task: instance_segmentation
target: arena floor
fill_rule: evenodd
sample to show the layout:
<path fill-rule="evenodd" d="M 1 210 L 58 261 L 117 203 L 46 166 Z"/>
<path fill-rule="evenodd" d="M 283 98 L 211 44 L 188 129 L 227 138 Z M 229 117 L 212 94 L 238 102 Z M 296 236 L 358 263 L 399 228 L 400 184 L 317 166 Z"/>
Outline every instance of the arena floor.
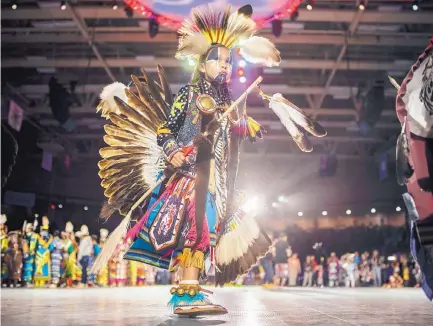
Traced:
<path fill-rule="evenodd" d="M 288 325 L 379 325 L 383 326 L 398 325 L 433 325 L 433 304 L 428 301 L 420 289 L 332 289 L 294 288 L 270 291 L 257 287 L 246 287 L 240 288 L 228 287 L 215 290 L 216 298 L 228 308 L 229 315 L 198 319 L 180 318 L 172 316 L 166 308 L 166 303 L 169 298 L 169 287 L 155 286 L 156 287 L 101 289 L 1 289 L 1 303 L 2 307 L 1 320 L 3 326 L 91 325 L 110 326 L 136 325 L 181 326 L 198 325 L 202 326 L 215 325 L 275 326 Z"/>

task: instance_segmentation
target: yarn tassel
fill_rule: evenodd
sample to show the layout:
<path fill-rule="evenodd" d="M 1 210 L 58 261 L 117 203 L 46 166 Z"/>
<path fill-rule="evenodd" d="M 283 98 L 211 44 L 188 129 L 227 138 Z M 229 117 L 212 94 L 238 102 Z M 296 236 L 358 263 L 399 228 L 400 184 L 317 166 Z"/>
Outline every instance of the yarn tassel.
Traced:
<path fill-rule="evenodd" d="M 265 129 L 256 121 L 252 118 L 244 114 L 238 122 L 232 127 L 232 131 L 236 134 L 240 136 L 245 139 L 248 138 L 253 144 L 258 139 L 262 139 L 264 133 L 266 133 Z"/>

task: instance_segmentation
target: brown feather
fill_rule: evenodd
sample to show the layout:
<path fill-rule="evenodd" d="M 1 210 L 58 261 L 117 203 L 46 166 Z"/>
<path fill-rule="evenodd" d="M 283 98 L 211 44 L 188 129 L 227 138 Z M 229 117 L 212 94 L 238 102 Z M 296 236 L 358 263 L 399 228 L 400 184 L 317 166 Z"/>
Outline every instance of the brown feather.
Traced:
<path fill-rule="evenodd" d="M 140 146 L 143 144 L 139 141 L 133 140 L 131 140 L 127 138 L 118 137 L 118 136 L 105 135 L 103 138 L 105 143 L 108 145 L 113 146 Z"/>
<path fill-rule="evenodd" d="M 313 149 L 313 147 L 311 143 L 307 137 L 305 135 L 303 131 L 301 131 L 297 126 L 297 129 L 296 134 L 292 135 L 292 137 L 295 142 L 302 151 L 307 152 L 311 152 Z"/>
<path fill-rule="evenodd" d="M 103 185 L 103 182 L 113 175 L 117 173 L 123 171 L 120 169 L 108 169 L 110 170 L 105 170 L 101 171 L 101 169 L 98 173 L 98 176 L 102 179 L 104 179 L 101 181 L 101 185 Z M 107 187 L 102 186 L 105 188 Z"/>
<path fill-rule="evenodd" d="M 127 89 L 125 92 L 126 96 L 127 96 L 128 104 L 129 105 L 138 112 L 149 121 L 156 125 L 156 126 L 163 122 L 157 115 L 152 107 L 149 107 L 134 94 L 131 90 Z"/>
<path fill-rule="evenodd" d="M 143 74 L 146 79 L 149 90 L 152 97 L 156 105 L 155 110 L 158 116 L 162 119 L 167 116 L 168 110 L 167 106 L 160 93 L 153 79 L 145 69 L 141 69 L 141 70 Z"/>
<path fill-rule="evenodd" d="M 138 77 L 134 75 L 131 75 L 131 78 L 133 82 L 141 100 L 148 108 L 152 108 L 155 112 L 153 100 L 151 98 L 149 92 L 145 89 L 144 84 L 140 81 Z"/>
<path fill-rule="evenodd" d="M 125 154 L 125 155 L 118 156 L 114 159 L 106 158 L 108 159 L 103 159 L 98 162 L 98 165 L 99 169 L 103 170 L 106 169 L 113 167 L 113 165 L 117 164 L 121 164 L 129 162 L 131 159 L 132 158 L 136 158 L 132 156 L 134 155 L 129 154 Z"/>
<path fill-rule="evenodd" d="M 107 202 L 109 201 L 105 202 L 101 210 L 100 214 L 100 218 L 102 218 L 106 220 L 110 218 L 115 212 L 119 208 L 118 204 L 110 204 Z"/>
<path fill-rule="evenodd" d="M 135 201 L 132 199 L 137 199 L 141 197 L 148 189 L 149 188 L 136 186 L 136 187 L 132 188 L 128 188 L 123 191 L 118 192 L 115 194 L 110 198 L 111 202 L 118 202 L 121 208 L 122 207 L 127 203 L 130 203 L 130 201 Z M 128 213 L 127 211 L 125 215 Z"/>
<path fill-rule="evenodd" d="M 110 170 L 113 169 L 125 170 L 129 168 L 141 168 L 143 163 L 142 163 L 141 159 L 125 159 L 127 160 L 121 159 L 116 159 L 112 161 L 114 162 L 105 168 L 100 169 L 100 172 L 103 176 L 105 172 Z M 134 157 L 138 155 L 133 155 Z"/>
<path fill-rule="evenodd" d="M 127 117 L 128 120 L 142 127 L 152 131 L 156 132 L 155 124 L 142 115 L 132 108 L 126 103 L 121 100 L 120 98 L 116 97 L 114 99 L 118 108 L 121 113 L 122 114 Z"/>
<path fill-rule="evenodd" d="M 109 117 L 110 119 L 116 126 L 129 132 L 137 135 L 141 137 L 142 135 L 146 133 L 146 129 L 118 115 L 113 113 L 109 113 Z"/>
<path fill-rule="evenodd" d="M 99 150 L 99 154 L 100 154 L 102 158 L 111 158 L 111 157 L 123 155 L 128 154 L 128 153 L 122 150 L 122 148 L 103 147 Z"/>
<path fill-rule="evenodd" d="M 140 139 L 141 138 L 137 135 L 129 132 L 118 127 L 114 125 L 108 124 L 110 125 L 104 125 L 104 129 L 107 135 L 114 136 L 116 136 L 124 138 L 131 140 L 139 141 Z"/>
<path fill-rule="evenodd" d="M 129 169 L 131 170 L 118 171 L 107 177 L 102 180 L 101 185 L 104 188 L 108 188 L 112 187 L 114 188 L 118 186 L 126 185 L 130 184 L 133 179 L 140 176 L 141 172 L 140 170 L 134 169 Z"/>
<path fill-rule="evenodd" d="M 158 64 L 157 69 L 160 81 L 161 87 L 163 91 L 164 95 L 164 99 L 170 109 L 173 104 L 173 97 L 171 89 L 167 80 L 167 78 L 164 70 L 163 67 Z M 170 112 L 166 112 L 167 116 Z"/>
<path fill-rule="evenodd" d="M 113 197 L 118 193 L 123 191 L 128 192 L 136 186 L 135 184 L 131 184 L 130 180 L 124 179 L 122 179 L 115 182 L 105 189 L 104 194 L 107 197 L 109 197 L 109 202 L 112 203 L 113 201 Z"/>

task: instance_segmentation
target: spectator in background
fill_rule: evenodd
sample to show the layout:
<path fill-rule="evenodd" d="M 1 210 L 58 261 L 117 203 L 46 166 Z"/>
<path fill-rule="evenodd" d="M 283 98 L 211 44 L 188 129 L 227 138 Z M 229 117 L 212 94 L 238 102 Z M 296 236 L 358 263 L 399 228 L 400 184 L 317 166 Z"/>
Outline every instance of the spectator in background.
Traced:
<path fill-rule="evenodd" d="M 288 276 L 288 263 L 287 250 L 289 249 L 289 245 L 287 240 L 287 236 L 283 232 L 276 241 L 274 247 L 275 245 L 275 279 L 276 285 L 284 285 L 286 280 Z"/>
<path fill-rule="evenodd" d="M 264 285 L 268 285 L 273 284 L 274 272 L 273 259 L 273 255 L 272 251 L 268 251 L 265 256 L 260 259 L 260 263 L 263 269 L 264 273 L 263 283 Z"/>
<path fill-rule="evenodd" d="M 394 273 L 390 278 L 388 283 L 386 287 L 391 288 L 402 288 L 403 286 L 403 280 L 399 274 L 398 273 Z"/>
<path fill-rule="evenodd" d="M 300 260 L 298 257 L 297 253 L 293 253 L 289 259 L 288 260 L 289 280 L 289 286 L 296 286 L 297 284 L 297 280 L 298 276 L 301 272 L 301 265 Z"/>
<path fill-rule="evenodd" d="M 344 268 L 346 272 L 345 285 L 347 287 L 355 287 L 355 272 L 357 268 L 357 266 L 354 261 L 354 255 L 352 254 L 348 254 L 350 255 L 346 255 L 345 260 L 343 264 L 343 268 Z"/>
<path fill-rule="evenodd" d="M 307 286 L 311 287 L 313 284 L 313 263 L 312 256 L 307 256 L 306 259 L 304 266 L 304 272 L 303 285 L 304 287 Z"/>
<path fill-rule="evenodd" d="M 339 286 L 338 285 L 338 278 L 339 266 L 339 262 L 335 252 L 332 252 L 328 260 L 328 269 L 329 287 Z"/>
<path fill-rule="evenodd" d="M 325 258 L 322 256 L 321 258 L 320 256 L 320 261 L 315 268 L 315 270 L 317 274 L 317 286 L 319 287 L 323 287 L 324 285 L 324 262 Z"/>
<path fill-rule="evenodd" d="M 382 277 L 381 275 L 382 271 L 380 259 L 379 254 L 377 250 L 374 250 L 370 261 L 373 275 L 374 286 L 379 287 L 383 286 L 382 285 Z"/>
<path fill-rule="evenodd" d="M 361 263 L 361 259 L 359 255 L 359 252 L 355 252 L 354 255 L 354 262 L 357 266 L 358 265 Z"/>
<path fill-rule="evenodd" d="M 361 257 L 361 262 L 359 266 L 360 276 L 361 285 L 364 286 L 369 286 L 371 285 L 373 276 L 370 267 L 368 259 L 368 255 L 364 252 Z"/>
<path fill-rule="evenodd" d="M 86 225 L 82 225 L 80 231 L 76 232 L 76 236 L 80 238 L 78 250 L 78 261 L 81 266 L 81 283 L 78 285 L 81 287 L 87 287 L 88 279 L 88 273 L 87 269 L 89 265 L 91 258 L 93 254 L 93 242 L 91 237 L 90 237 L 88 228 Z"/>
<path fill-rule="evenodd" d="M 400 260 L 401 264 L 403 284 L 405 288 L 409 286 L 410 274 L 410 270 L 408 264 L 407 257 L 404 255 L 402 255 Z"/>
<path fill-rule="evenodd" d="M 419 265 L 417 264 L 416 263 L 412 271 L 413 275 L 415 279 L 416 283 L 415 287 L 420 287 L 422 278 L 421 270 Z"/>

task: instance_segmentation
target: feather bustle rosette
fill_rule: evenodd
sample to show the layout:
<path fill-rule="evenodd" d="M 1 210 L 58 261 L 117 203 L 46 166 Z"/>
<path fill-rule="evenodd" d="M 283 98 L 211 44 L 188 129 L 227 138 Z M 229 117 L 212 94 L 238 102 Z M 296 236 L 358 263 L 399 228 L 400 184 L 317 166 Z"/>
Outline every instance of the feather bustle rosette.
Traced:
<path fill-rule="evenodd" d="M 100 214 L 102 218 L 108 218 L 117 211 L 122 215 L 126 216 L 136 201 L 141 198 L 156 181 L 156 177 L 161 168 L 158 163 L 163 155 L 162 150 L 157 144 L 157 131 L 160 124 L 167 119 L 172 102 L 172 94 L 163 68 L 159 65 L 157 69 L 159 80 L 155 81 L 144 69 L 142 76 L 130 76 L 134 86 L 130 88 L 121 83 L 114 83 L 105 87 L 100 96 L 101 101 L 97 109 L 103 117 L 107 118 L 111 123 L 104 126 L 105 135 L 103 139 L 107 146 L 99 150 L 102 159 L 98 164 L 101 182 L 107 201 L 104 205 Z"/>

